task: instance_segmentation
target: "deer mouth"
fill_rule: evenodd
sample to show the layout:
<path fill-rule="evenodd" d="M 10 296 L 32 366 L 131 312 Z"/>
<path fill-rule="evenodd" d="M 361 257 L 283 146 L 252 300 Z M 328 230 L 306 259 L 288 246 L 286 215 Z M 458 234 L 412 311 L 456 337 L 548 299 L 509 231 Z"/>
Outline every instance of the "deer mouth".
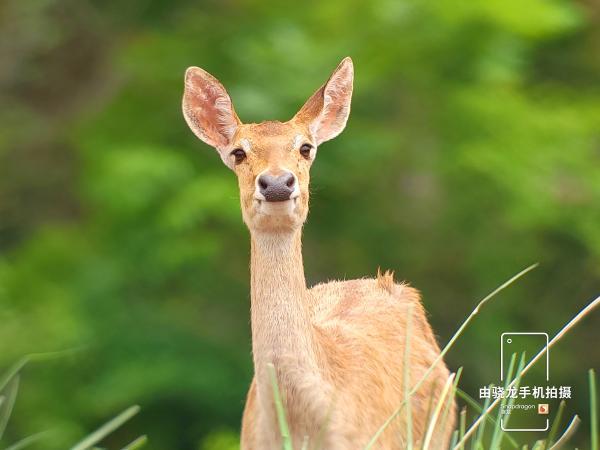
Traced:
<path fill-rule="evenodd" d="M 269 216 L 291 216 L 296 212 L 299 198 L 299 195 L 284 201 L 268 201 L 259 199 L 255 199 L 256 209 L 259 214 Z"/>

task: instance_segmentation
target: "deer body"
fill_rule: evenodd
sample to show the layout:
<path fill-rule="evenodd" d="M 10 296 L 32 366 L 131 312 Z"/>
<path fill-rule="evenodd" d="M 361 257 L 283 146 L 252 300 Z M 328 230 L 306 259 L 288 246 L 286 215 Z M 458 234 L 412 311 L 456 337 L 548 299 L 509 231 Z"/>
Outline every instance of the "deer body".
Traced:
<path fill-rule="evenodd" d="M 308 212 L 308 172 L 319 144 L 336 136 L 344 127 L 349 113 L 353 73 L 352 62 L 347 57 L 338 67 L 326 84 L 315 93 L 293 119 L 287 122 L 240 123 L 225 89 L 215 78 L 199 68 L 188 68 L 183 106 L 185 118 L 196 135 L 218 150 L 223 160 L 238 176 L 243 217 L 251 233 L 251 308 L 252 346 L 255 374 L 248 395 L 242 423 L 242 450 L 280 449 L 282 445 L 269 370 L 274 367 L 294 447 L 299 450 L 307 439 L 309 448 L 361 450 L 405 398 L 404 361 L 408 362 L 408 386 L 412 389 L 440 353 L 416 290 L 404 284 L 396 284 L 389 273 L 376 278 L 321 284 L 308 289 L 305 282 L 301 246 L 302 227 Z M 442 362 L 432 372 L 411 399 L 413 439 L 416 449 L 424 439 L 429 404 L 436 402 L 450 373 Z M 379 438 L 373 448 L 384 449 L 403 449 L 407 443 L 406 418 L 402 413 Z M 453 406 L 450 418 L 443 429 L 436 429 L 430 449 L 445 449 L 454 425 Z M 410 316 L 412 328 L 406 359 L 407 321 Z"/>

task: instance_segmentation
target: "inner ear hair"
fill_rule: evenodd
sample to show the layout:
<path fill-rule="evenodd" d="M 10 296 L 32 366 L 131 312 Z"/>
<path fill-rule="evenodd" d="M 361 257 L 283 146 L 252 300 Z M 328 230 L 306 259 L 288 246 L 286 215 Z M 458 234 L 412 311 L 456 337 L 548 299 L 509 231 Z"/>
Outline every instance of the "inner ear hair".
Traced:
<path fill-rule="evenodd" d="M 350 106 L 353 87 L 353 63 L 349 57 L 343 59 L 324 85 L 319 88 L 307 101 L 294 118 L 307 124 L 316 141 L 317 145 L 335 137 L 343 131 L 350 113 Z"/>
<path fill-rule="evenodd" d="M 188 125 L 197 137 L 209 145 L 221 151 L 230 144 L 237 128 L 241 123 L 234 109 L 231 99 L 223 85 L 213 76 L 199 67 L 189 67 L 185 75 L 185 86 L 182 104 L 183 114 Z"/>

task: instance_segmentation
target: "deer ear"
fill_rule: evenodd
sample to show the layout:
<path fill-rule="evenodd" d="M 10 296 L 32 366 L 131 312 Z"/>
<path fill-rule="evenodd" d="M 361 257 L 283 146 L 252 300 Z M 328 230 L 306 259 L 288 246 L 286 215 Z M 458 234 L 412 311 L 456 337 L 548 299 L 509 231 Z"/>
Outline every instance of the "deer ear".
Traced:
<path fill-rule="evenodd" d="M 351 58 L 346 57 L 341 62 L 324 85 L 312 95 L 296 115 L 295 119 L 307 123 L 318 145 L 339 135 L 345 127 L 349 116 L 353 85 L 353 78 L 354 70 Z"/>
<path fill-rule="evenodd" d="M 222 84 L 209 73 L 198 67 L 189 67 L 185 74 L 185 85 L 182 106 L 184 116 L 187 123 L 196 136 L 209 145 L 219 150 L 229 145 L 237 128 L 241 123 L 235 112 L 231 99 Z"/>

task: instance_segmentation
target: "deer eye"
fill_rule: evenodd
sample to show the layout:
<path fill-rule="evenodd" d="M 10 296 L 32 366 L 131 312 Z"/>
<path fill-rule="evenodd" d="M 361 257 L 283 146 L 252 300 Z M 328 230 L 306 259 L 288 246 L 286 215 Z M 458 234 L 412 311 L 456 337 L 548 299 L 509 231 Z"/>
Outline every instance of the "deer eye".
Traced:
<path fill-rule="evenodd" d="M 307 159 L 310 158 L 311 154 L 311 149 L 312 151 L 313 147 L 311 144 L 306 143 L 302 145 L 299 150 L 301 155 L 305 158 Z"/>
<path fill-rule="evenodd" d="M 240 148 L 239 148 L 232 150 L 230 154 L 234 157 L 236 165 L 242 162 L 246 159 L 246 153 Z"/>

